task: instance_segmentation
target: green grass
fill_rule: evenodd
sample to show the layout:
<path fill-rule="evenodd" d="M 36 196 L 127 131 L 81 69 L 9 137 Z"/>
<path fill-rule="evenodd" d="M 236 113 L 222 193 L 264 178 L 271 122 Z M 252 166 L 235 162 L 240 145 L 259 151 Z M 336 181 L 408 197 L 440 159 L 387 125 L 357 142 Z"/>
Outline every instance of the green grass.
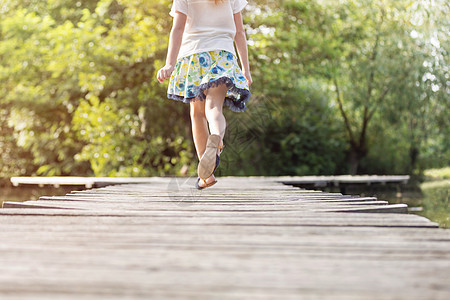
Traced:
<path fill-rule="evenodd" d="M 450 180 L 442 180 L 438 181 L 432 181 L 423 183 L 421 187 L 424 197 L 422 201 L 423 210 L 420 214 L 438 223 L 439 223 L 440 227 L 446 228 L 450 228 L 450 211 L 449 202 Z"/>
<path fill-rule="evenodd" d="M 427 181 L 438 180 L 450 179 L 450 167 L 444 167 L 446 168 L 434 169 L 429 169 L 424 171 L 425 176 Z"/>

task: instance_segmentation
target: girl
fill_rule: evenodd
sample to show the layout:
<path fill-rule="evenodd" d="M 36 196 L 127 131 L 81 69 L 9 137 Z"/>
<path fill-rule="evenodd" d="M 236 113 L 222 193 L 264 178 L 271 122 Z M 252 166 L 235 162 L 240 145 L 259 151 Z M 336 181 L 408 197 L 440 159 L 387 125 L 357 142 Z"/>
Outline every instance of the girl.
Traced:
<path fill-rule="evenodd" d="M 249 86 L 252 82 L 249 66 L 247 43 L 241 12 L 247 4 L 247 0 L 174 0 L 170 14 L 173 18 L 173 26 L 170 34 L 168 52 L 165 66 L 158 71 L 157 78 L 161 83 L 169 77 L 168 98 L 189 103 L 193 137 L 199 161 L 196 188 L 201 189 L 211 186 L 217 182 L 213 174 L 219 164 L 219 156 L 223 148 L 223 139 L 226 127 L 226 122 L 222 110 L 224 104 L 237 113 L 246 110 L 245 102 L 250 98 Z M 237 62 L 233 41 L 235 42 L 242 66 L 242 72 Z"/>

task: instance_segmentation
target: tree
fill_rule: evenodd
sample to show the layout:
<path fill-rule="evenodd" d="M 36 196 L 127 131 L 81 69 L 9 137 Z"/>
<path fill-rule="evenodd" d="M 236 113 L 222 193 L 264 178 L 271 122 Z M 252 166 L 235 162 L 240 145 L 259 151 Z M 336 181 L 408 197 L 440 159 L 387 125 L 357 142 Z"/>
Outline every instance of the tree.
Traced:
<path fill-rule="evenodd" d="M 448 5 L 443 1 L 409 1 L 299 0 L 259 1 L 252 2 L 244 13 L 249 39 L 250 57 L 254 82 L 248 111 L 242 114 L 226 112 L 229 128 L 225 140 L 226 146 L 220 170 L 222 174 L 253 174 L 276 175 L 331 174 L 351 172 L 382 173 L 416 172 L 426 166 L 449 164 L 448 81 Z M 19 174 L 62 175 L 110 175 L 141 176 L 195 173 L 195 155 L 191 139 L 188 106 L 166 99 L 166 87 L 154 80 L 156 70 L 163 65 L 172 18 L 168 17 L 171 1 L 114 0 L 88 1 L 64 0 L 41 1 L 33 0 L 8 0 L 0 5 L 0 145 L 1 149 L 0 176 Z"/>
<path fill-rule="evenodd" d="M 8 115 L 8 126 L 12 129 L 18 146 L 33 154 L 33 165 L 37 167 L 37 174 L 49 175 L 84 174 L 92 172 L 96 175 L 148 175 L 174 173 L 187 166 L 193 152 L 187 136 L 185 113 L 187 106 L 175 106 L 165 99 L 165 89 L 154 80 L 155 71 L 165 56 L 166 42 L 171 19 L 161 22 L 159 16 L 168 13 L 170 1 L 76 1 L 10 1 L 3 7 L 1 24 L 0 55 L 2 70 L 0 88 L 3 92 L 0 100 Z"/>
<path fill-rule="evenodd" d="M 406 111 L 415 112 L 413 106 L 425 109 L 430 108 L 431 103 L 423 103 L 418 94 L 432 92 L 428 87 L 419 85 L 414 95 L 410 93 L 412 81 L 416 85 L 418 74 L 423 73 L 423 63 L 431 56 L 431 52 L 425 52 L 416 44 L 416 40 L 411 35 L 412 31 L 418 28 L 411 23 L 414 16 L 412 1 L 398 1 L 392 2 L 386 1 L 368 2 L 363 5 L 359 2 L 345 1 L 345 5 L 340 6 L 338 19 L 344 24 L 351 24 L 352 28 L 346 30 L 359 32 L 359 38 L 355 40 L 343 39 L 344 51 L 326 62 L 330 70 L 328 75 L 333 83 L 332 88 L 335 92 L 340 113 L 344 122 L 349 144 L 349 150 L 350 174 L 356 174 L 361 160 L 368 155 L 369 147 L 369 128 L 374 118 L 389 115 L 395 115 L 400 103 L 411 103 Z M 420 146 L 410 147 L 411 167 L 414 169 L 417 152 Z M 346 28 L 337 25 L 336 40 L 341 32 L 345 34 Z M 428 123 L 433 124 L 433 116 L 427 116 Z M 432 9 L 439 10 L 438 6 Z M 409 96 L 406 100 L 405 95 Z"/>

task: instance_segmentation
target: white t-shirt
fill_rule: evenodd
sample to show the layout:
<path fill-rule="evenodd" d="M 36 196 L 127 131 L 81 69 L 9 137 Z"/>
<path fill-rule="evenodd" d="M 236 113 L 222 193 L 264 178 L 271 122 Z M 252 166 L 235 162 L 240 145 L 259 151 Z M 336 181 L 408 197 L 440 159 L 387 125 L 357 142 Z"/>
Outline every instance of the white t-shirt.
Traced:
<path fill-rule="evenodd" d="M 212 0 L 174 0 L 170 16 L 175 17 L 175 11 L 185 14 L 187 18 L 181 46 L 178 56 L 179 59 L 196 53 L 215 50 L 226 50 L 236 55 L 233 42 L 236 34 L 236 29 L 233 15 L 243 10 L 247 4 L 247 0 L 225 0 L 221 1 L 217 4 Z"/>

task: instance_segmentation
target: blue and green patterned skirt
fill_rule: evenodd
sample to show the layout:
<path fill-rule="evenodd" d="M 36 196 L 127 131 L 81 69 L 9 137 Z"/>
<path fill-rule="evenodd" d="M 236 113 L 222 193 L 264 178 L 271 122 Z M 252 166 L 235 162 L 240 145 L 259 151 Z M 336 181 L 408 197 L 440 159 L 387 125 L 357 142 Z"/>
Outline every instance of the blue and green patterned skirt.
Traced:
<path fill-rule="evenodd" d="M 179 59 L 176 64 L 170 78 L 168 92 L 168 98 L 188 103 L 197 99 L 202 100 L 206 98 L 205 91 L 210 88 L 225 84 L 228 89 L 224 104 L 228 106 L 232 111 L 239 112 L 245 111 L 246 107 L 245 103 L 249 100 L 251 94 L 249 90 L 248 83 L 241 70 L 234 55 L 228 51 L 220 50 L 199 53 Z"/>

